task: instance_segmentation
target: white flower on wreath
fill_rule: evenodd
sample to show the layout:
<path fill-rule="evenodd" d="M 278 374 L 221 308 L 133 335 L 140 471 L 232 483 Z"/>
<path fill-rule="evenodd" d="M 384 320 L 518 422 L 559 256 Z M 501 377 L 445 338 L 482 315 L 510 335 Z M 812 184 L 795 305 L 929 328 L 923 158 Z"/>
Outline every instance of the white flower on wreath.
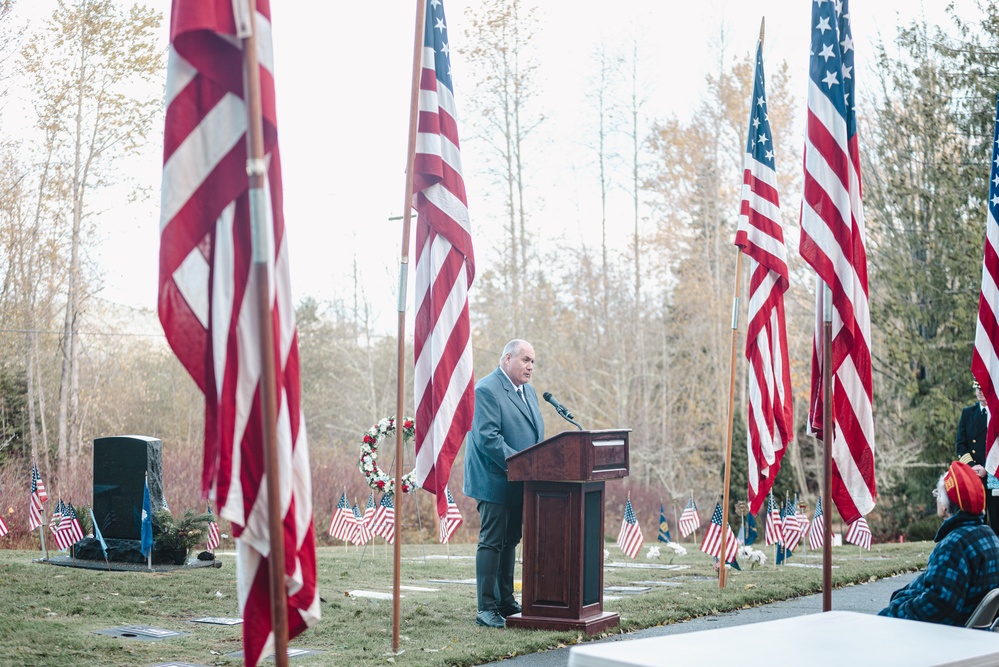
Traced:
<path fill-rule="evenodd" d="M 395 491 L 395 478 L 383 472 L 377 467 L 378 446 L 383 439 L 395 436 L 395 417 L 388 417 L 382 419 L 363 435 L 360 445 L 360 454 L 357 466 L 364 476 L 370 488 L 392 495 Z M 410 493 L 418 487 L 415 477 L 415 469 L 402 476 L 401 484 L 403 493 Z M 403 443 L 407 442 L 415 436 L 415 421 L 411 418 L 403 418 Z"/>

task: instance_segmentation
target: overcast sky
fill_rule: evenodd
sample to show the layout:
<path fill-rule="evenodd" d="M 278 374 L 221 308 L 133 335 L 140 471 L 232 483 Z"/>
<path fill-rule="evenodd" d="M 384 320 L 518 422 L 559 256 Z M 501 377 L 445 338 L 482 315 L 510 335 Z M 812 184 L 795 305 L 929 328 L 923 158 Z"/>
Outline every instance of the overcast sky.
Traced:
<path fill-rule="evenodd" d="M 355 257 L 361 266 L 368 297 L 386 322 L 393 322 L 402 223 L 388 220 L 402 211 L 415 4 L 412 0 L 381 0 L 377 2 L 311 2 L 272 0 L 278 112 L 294 293 L 326 300 L 351 293 L 348 277 Z M 599 214 L 571 202 L 599 185 L 586 165 L 574 164 L 560 143 L 580 133 L 592 55 L 601 42 L 610 51 L 627 50 L 637 41 L 646 118 L 690 117 L 704 93 L 706 75 L 717 71 L 720 46 L 730 61 L 754 50 L 761 18 L 766 17 L 765 62 L 770 73 L 782 59 L 789 63 L 798 101 L 804 105 L 808 57 L 810 2 L 806 0 L 698 0 L 620 0 L 608 4 L 544 0 L 535 26 L 541 61 L 539 85 L 548 118 L 543 140 L 534 146 L 533 165 L 545 167 L 535 233 L 542 245 L 562 239 L 599 243 Z M 155 192 L 148 200 L 126 206 L 123 191 L 116 191 L 101 219 L 100 260 L 105 272 L 104 299 L 155 309 L 162 129 L 157 127 L 148 151 L 122 164 L 123 173 Z M 876 40 L 892 40 L 898 24 L 924 17 L 930 23 L 946 22 L 945 0 L 852 0 L 851 9 L 856 50 L 859 106 L 863 106 L 865 86 L 872 86 L 871 58 Z M 497 237 L 481 174 L 483 157 L 469 152 L 470 142 L 465 142 L 463 156 L 478 264 L 487 267 L 493 254 L 489 244 Z M 460 49 L 465 39 L 466 7 L 476 0 L 444 0 L 452 47 Z M 55 0 L 21 0 L 18 17 L 37 23 L 55 7 Z M 452 65 L 459 116 L 463 110 L 465 65 L 453 50 Z M 145 3 L 165 13 L 161 39 L 166 48 L 169 1 L 155 0 Z M 18 109 L 16 97 L 3 116 L 5 132 L 16 125 L 10 114 Z M 972 17 L 975 0 L 956 0 L 960 13 Z M 798 159 L 789 155 L 778 161 L 778 169 L 797 169 Z"/>

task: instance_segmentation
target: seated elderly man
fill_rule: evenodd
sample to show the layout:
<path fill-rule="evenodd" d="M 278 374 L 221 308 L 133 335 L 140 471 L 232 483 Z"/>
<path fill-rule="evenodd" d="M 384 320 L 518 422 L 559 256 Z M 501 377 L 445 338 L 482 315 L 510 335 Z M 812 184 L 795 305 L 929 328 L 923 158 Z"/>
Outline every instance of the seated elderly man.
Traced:
<path fill-rule="evenodd" d="M 966 464 L 955 461 L 941 477 L 934 492 L 939 515 L 945 519 L 935 537 L 936 545 L 929 556 L 927 569 L 907 586 L 894 592 L 888 606 L 878 615 L 952 625 L 963 626 L 987 592 L 999 586 L 999 540 L 991 529 L 983 523 L 982 516 L 985 506 L 984 488 L 977 474 Z"/>

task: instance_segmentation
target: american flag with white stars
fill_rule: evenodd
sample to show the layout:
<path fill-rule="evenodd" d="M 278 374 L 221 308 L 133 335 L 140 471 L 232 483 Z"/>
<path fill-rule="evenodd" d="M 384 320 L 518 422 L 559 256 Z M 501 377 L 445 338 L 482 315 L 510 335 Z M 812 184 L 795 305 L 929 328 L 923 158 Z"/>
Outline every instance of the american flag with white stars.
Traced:
<path fill-rule="evenodd" d="M 449 510 L 445 492 L 453 463 L 472 422 L 474 407 L 474 380 L 468 291 L 475 274 L 470 221 L 462 169 L 450 59 L 450 50 L 443 5 L 439 0 L 428 0 L 423 31 L 422 68 L 419 86 L 419 119 L 413 166 L 413 205 L 418 213 L 415 232 L 414 396 L 416 407 L 416 482 L 422 489 L 436 495 L 438 517 L 444 522 Z"/>
<path fill-rule="evenodd" d="M 809 532 L 809 548 L 813 550 L 817 550 L 823 547 L 824 543 L 824 525 L 821 496 L 816 501 L 814 513 Z"/>
<path fill-rule="evenodd" d="M 816 272 L 816 318 L 814 335 L 808 427 L 814 436 L 830 441 L 833 462 L 832 498 L 844 520 L 851 523 L 874 508 L 876 499 L 871 344 L 865 225 L 861 191 L 859 147 L 855 109 L 854 53 L 848 0 L 813 0 L 811 19 L 811 44 L 799 254 Z M 825 286 L 829 289 L 832 301 L 832 369 L 823 368 L 823 338 L 822 303 Z M 824 408 L 823 379 L 826 373 L 832 374 L 833 433 L 822 433 Z"/>
<path fill-rule="evenodd" d="M 617 539 L 617 546 L 627 555 L 634 559 L 639 553 L 644 542 L 644 536 L 638 523 L 631 501 L 629 496 L 627 501 L 619 535 Z"/>
<path fill-rule="evenodd" d="M 749 308 L 745 356 L 749 362 L 748 379 L 748 497 L 750 514 L 758 513 L 773 486 L 787 443 L 794 437 L 793 405 L 784 302 L 784 294 L 789 286 L 787 255 L 783 235 L 775 166 L 773 141 L 766 95 L 761 40 L 757 47 L 753 95 L 744 166 L 742 201 L 735 243 L 749 258 L 750 272 Z"/>
<path fill-rule="evenodd" d="M 989 191 L 988 196 L 986 226 L 980 298 L 974 350 L 971 369 L 975 378 L 979 383 L 986 400 L 987 410 L 987 428 L 985 446 L 986 455 L 985 468 L 990 474 L 995 475 L 999 466 L 999 449 L 995 445 L 999 436 L 999 420 L 992 419 L 999 409 L 999 341 L 999 100 L 997 100 Z"/>
<path fill-rule="evenodd" d="M 720 503 L 717 503 L 700 548 L 701 551 L 716 558 L 721 558 L 722 525 L 723 515 Z M 724 562 L 730 563 L 736 560 L 738 549 L 736 537 L 730 526 L 726 523 L 725 548 L 725 555 Z"/>

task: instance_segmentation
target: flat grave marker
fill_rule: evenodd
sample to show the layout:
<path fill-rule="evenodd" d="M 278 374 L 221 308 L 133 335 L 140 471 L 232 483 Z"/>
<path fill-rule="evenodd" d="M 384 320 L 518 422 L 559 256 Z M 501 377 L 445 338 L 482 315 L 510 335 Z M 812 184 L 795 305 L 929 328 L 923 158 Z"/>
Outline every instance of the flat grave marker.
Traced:
<path fill-rule="evenodd" d="M 323 653 L 322 651 L 311 649 L 287 648 L 287 657 L 292 658 L 303 657 L 309 655 L 317 655 Z M 243 659 L 243 651 L 239 651 L 227 654 L 225 654 L 229 657 L 237 659 Z M 266 661 L 273 661 L 275 657 L 273 653 L 263 659 Z"/>
<path fill-rule="evenodd" d="M 156 641 L 174 637 L 183 636 L 187 633 L 141 625 L 132 625 L 93 631 L 93 633 L 117 638 L 141 640 L 144 641 Z"/>
<path fill-rule="evenodd" d="M 194 619 L 188 622 L 194 623 L 198 623 L 218 625 L 231 626 L 238 625 L 243 623 L 243 619 L 239 618 L 211 617 L 204 617 L 202 618 Z"/>

